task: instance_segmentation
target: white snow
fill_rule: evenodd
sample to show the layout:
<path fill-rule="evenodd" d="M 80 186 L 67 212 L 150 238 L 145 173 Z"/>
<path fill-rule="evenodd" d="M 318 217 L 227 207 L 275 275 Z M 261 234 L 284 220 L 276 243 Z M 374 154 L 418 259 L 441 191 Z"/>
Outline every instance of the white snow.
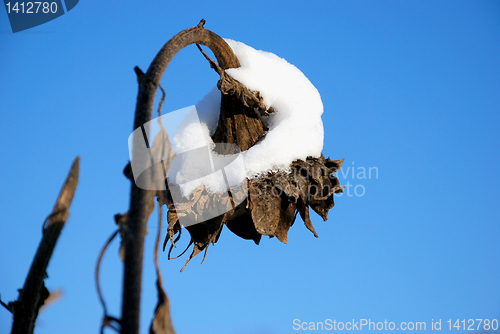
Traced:
<path fill-rule="evenodd" d="M 291 163 L 297 159 L 305 159 L 309 156 L 320 157 L 323 146 L 324 132 L 322 120 L 323 106 L 319 92 L 298 68 L 272 53 L 257 50 L 240 42 L 226 39 L 240 61 L 241 67 L 227 70 L 228 74 L 251 90 L 259 91 L 267 108 L 271 107 L 277 112 L 261 117 L 269 129 L 264 139 L 240 155 L 243 159 L 244 171 L 241 167 L 230 171 L 226 167 L 226 172 L 231 175 L 232 185 L 236 182 L 243 182 L 245 177 L 252 178 L 271 170 L 288 170 Z M 210 137 L 217 127 L 220 105 L 220 91 L 215 87 L 195 106 L 199 117 L 187 117 L 179 127 L 173 138 L 176 149 L 183 152 L 205 146 L 213 148 L 214 144 Z M 223 178 L 214 175 L 198 178 L 200 166 L 207 166 L 205 153 L 201 156 L 192 155 L 188 158 L 176 160 L 170 171 L 171 180 L 180 185 L 182 193 L 185 197 L 200 185 L 205 185 L 210 192 L 227 191 Z M 214 163 L 220 166 L 215 160 L 225 159 L 211 151 L 210 160 L 212 167 Z"/>

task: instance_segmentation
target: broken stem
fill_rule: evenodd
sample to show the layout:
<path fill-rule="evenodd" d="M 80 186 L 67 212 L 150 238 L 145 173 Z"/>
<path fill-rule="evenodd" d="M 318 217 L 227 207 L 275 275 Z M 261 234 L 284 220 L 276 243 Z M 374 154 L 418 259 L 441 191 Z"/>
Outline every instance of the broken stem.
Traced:
<path fill-rule="evenodd" d="M 69 208 L 73 199 L 78 182 L 79 174 L 79 157 L 76 157 L 73 163 L 69 174 L 66 179 L 52 212 L 44 223 L 43 236 L 36 253 L 27 276 L 23 287 L 20 291 L 18 300 L 12 303 L 12 310 L 14 315 L 14 319 L 11 333 L 21 333 L 19 334 L 33 333 L 35 322 L 40 308 L 49 294 L 44 284 L 44 280 L 47 275 L 46 270 L 59 236 L 69 216 Z"/>

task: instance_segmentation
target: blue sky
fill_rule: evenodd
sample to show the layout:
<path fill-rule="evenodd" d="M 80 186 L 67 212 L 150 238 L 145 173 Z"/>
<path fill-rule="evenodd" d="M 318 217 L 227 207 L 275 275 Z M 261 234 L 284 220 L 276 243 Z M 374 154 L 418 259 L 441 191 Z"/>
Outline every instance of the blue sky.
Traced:
<path fill-rule="evenodd" d="M 166 253 L 159 256 L 175 328 L 178 333 L 293 333 L 294 318 L 301 322 L 369 320 L 377 322 L 426 322 L 428 327 L 440 318 L 445 332 L 448 319 L 500 319 L 500 219 L 499 202 L 500 48 L 500 1 L 423 1 L 197 2 L 193 1 L 105 2 L 81 1 L 72 11 L 49 23 L 13 35 L 5 11 L 0 10 L 1 194 L 2 222 L 0 226 L 0 292 L 3 302 L 16 299 L 38 244 L 43 221 L 51 210 L 74 156 L 81 156 L 80 181 L 68 221 L 48 269 L 47 288 L 63 290 L 62 298 L 39 315 L 37 333 L 97 333 L 102 314 L 93 279 L 96 259 L 103 243 L 115 229 L 113 214 L 127 211 L 130 185 L 121 172 L 128 160 L 127 137 L 131 134 L 137 87 L 133 66 L 146 70 L 158 50 L 173 35 L 206 19 L 205 27 L 224 37 L 279 55 L 298 67 L 319 90 L 324 104 L 325 156 L 345 160 L 341 183 L 351 185 L 351 193 L 338 197 L 326 223 L 314 213 L 313 223 L 320 237 L 316 240 L 299 218 L 290 230 L 287 245 L 264 237 L 259 246 L 239 238 L 226 229 L 201 266 L 198 256 L 180 274 L 185 258 L 167 262 Z M 218 79 L 194 45 L 179 52 L 161 82 L 167 93 L 164 112 L 193 105 L 216 84 Z M 156 302 L 153 243 L 158 224 L 156 211 L 149 222 L 143 283 L 142 332 L 147 332 Z M 102 276 L 104 294 L 112 315 L 120 316 L 122 269 L 116 241 L 104 257 Z M 0 333 L 9 331 L 12 316 L 0 309 Z M 376 167 L 378 174 L 366 179 L 356 177 L 360 168 Z"/>

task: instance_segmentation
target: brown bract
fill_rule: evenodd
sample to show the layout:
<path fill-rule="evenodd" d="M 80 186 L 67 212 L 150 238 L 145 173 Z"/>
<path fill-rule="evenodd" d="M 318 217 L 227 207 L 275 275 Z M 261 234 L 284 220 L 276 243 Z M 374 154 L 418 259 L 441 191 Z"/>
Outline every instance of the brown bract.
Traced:
<path fill-rule="evenodd" d="M 335 160 L 325 159 L 323 155 L 318 158 L 308 157 L 305 161 L 301 160 L 294 161 L 287 172 L 270 172 L 251 179 L 246 180 L 247 186 L 232 192 L 235 202 L 242 202 L 236 207 L 217 217 L 186 227 L 190 234 L 194 248 L 182 270 L 195 255 L 205 250 L 205 256 L 210 244 L 215 244 L 218 240 L 224 225 L 235 234 L 244 239 L 252 240 L 258 245 L 262 235 L 272 237 L 276 236 L 280 241 L 287 243 L 287 233 L 299 213 L 307 228 L 317 237 L 310 218 L 309 207 L 327 221 L 328 212 L 334 205 L 334 194 L 342 192 L 343 188 L 334 174 L 341 168 L 343 160 Z M 172 244 L 169 251 L 169 255 L 181 234 L 181 225 L 178 217 L 190 217 L 192 221 L 196 221 L 197 217 L 219 206 L 229 206 L 230 197 L 223 193 L 219 194 L 209 193 L 203 185 L 193 191 L 190 196 L 184 197 L 182 202 L 170 203 L 168 215 L 168 231 L 164 243 L 164 250 L 169 240 Z"/>

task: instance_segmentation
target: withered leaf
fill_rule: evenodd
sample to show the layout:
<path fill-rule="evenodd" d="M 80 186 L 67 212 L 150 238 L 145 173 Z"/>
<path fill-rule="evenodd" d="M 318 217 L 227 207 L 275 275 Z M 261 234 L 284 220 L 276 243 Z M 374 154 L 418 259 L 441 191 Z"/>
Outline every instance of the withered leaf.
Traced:
<path fill-rule="evenodd" d="M 157 282 L 158 302 L 155 311 L 154 317 L 151 324 L 150 329 L 150 334 L 175 334 L 172 324 L 170 313 L 170 304 L 162 285 L 161 280 L 161 276 L 160 273 Z"/>
<path fill-rule="evenodd" d="M 194 190 L 190 196 L 179 203 L 169 204 L 168 220 L 169 224 L 167 235 L 165 239 L 164 248 L 169 239 L 172 244 L 170 251 L 180 236 L 181 226 L 179 222 L 179 217 L 187 217 L 190 221 L 195 222 L 202 217 L 204 213 L 222 205 L 227 208 L 227 212 L 209 220 L 201 221 L 186 227 L 190 234 L 194 248 L 183 269 L 194 256 L 205 250 L 205 257 L 210 243 L 214 244 L 218 241 L 224 224 L 235 234 L 244 239 L 252 240 L 258 245 L 262 235 L 276 237 L 285 244 L 288 240 L 287 235 L 289 229 L 294 223 L 298 213 L 306 226 L 318 238 L 308 211 L 310 207 L 326 221 L 329 210 L 334 206 L 334 194 L 344 191 L 338 180 L 333 174 L 341 168 L 343 160 L 335 160 L 325 159 L 322 154 L 319 158 L 309 157 L 305 160 L 297 160 L 292 163 L 288 172 L 272 172 L 247 180 L 245 191 L 240 189 L 232 193 L 233 197 L 229 197 L 225 194 L 211 194 L 202 186 Z M 241 204 L 231 208 L 230 203 L 234 198 Z M 174 241 L 174 236 L 179 233 L 178 237 Z"/>

